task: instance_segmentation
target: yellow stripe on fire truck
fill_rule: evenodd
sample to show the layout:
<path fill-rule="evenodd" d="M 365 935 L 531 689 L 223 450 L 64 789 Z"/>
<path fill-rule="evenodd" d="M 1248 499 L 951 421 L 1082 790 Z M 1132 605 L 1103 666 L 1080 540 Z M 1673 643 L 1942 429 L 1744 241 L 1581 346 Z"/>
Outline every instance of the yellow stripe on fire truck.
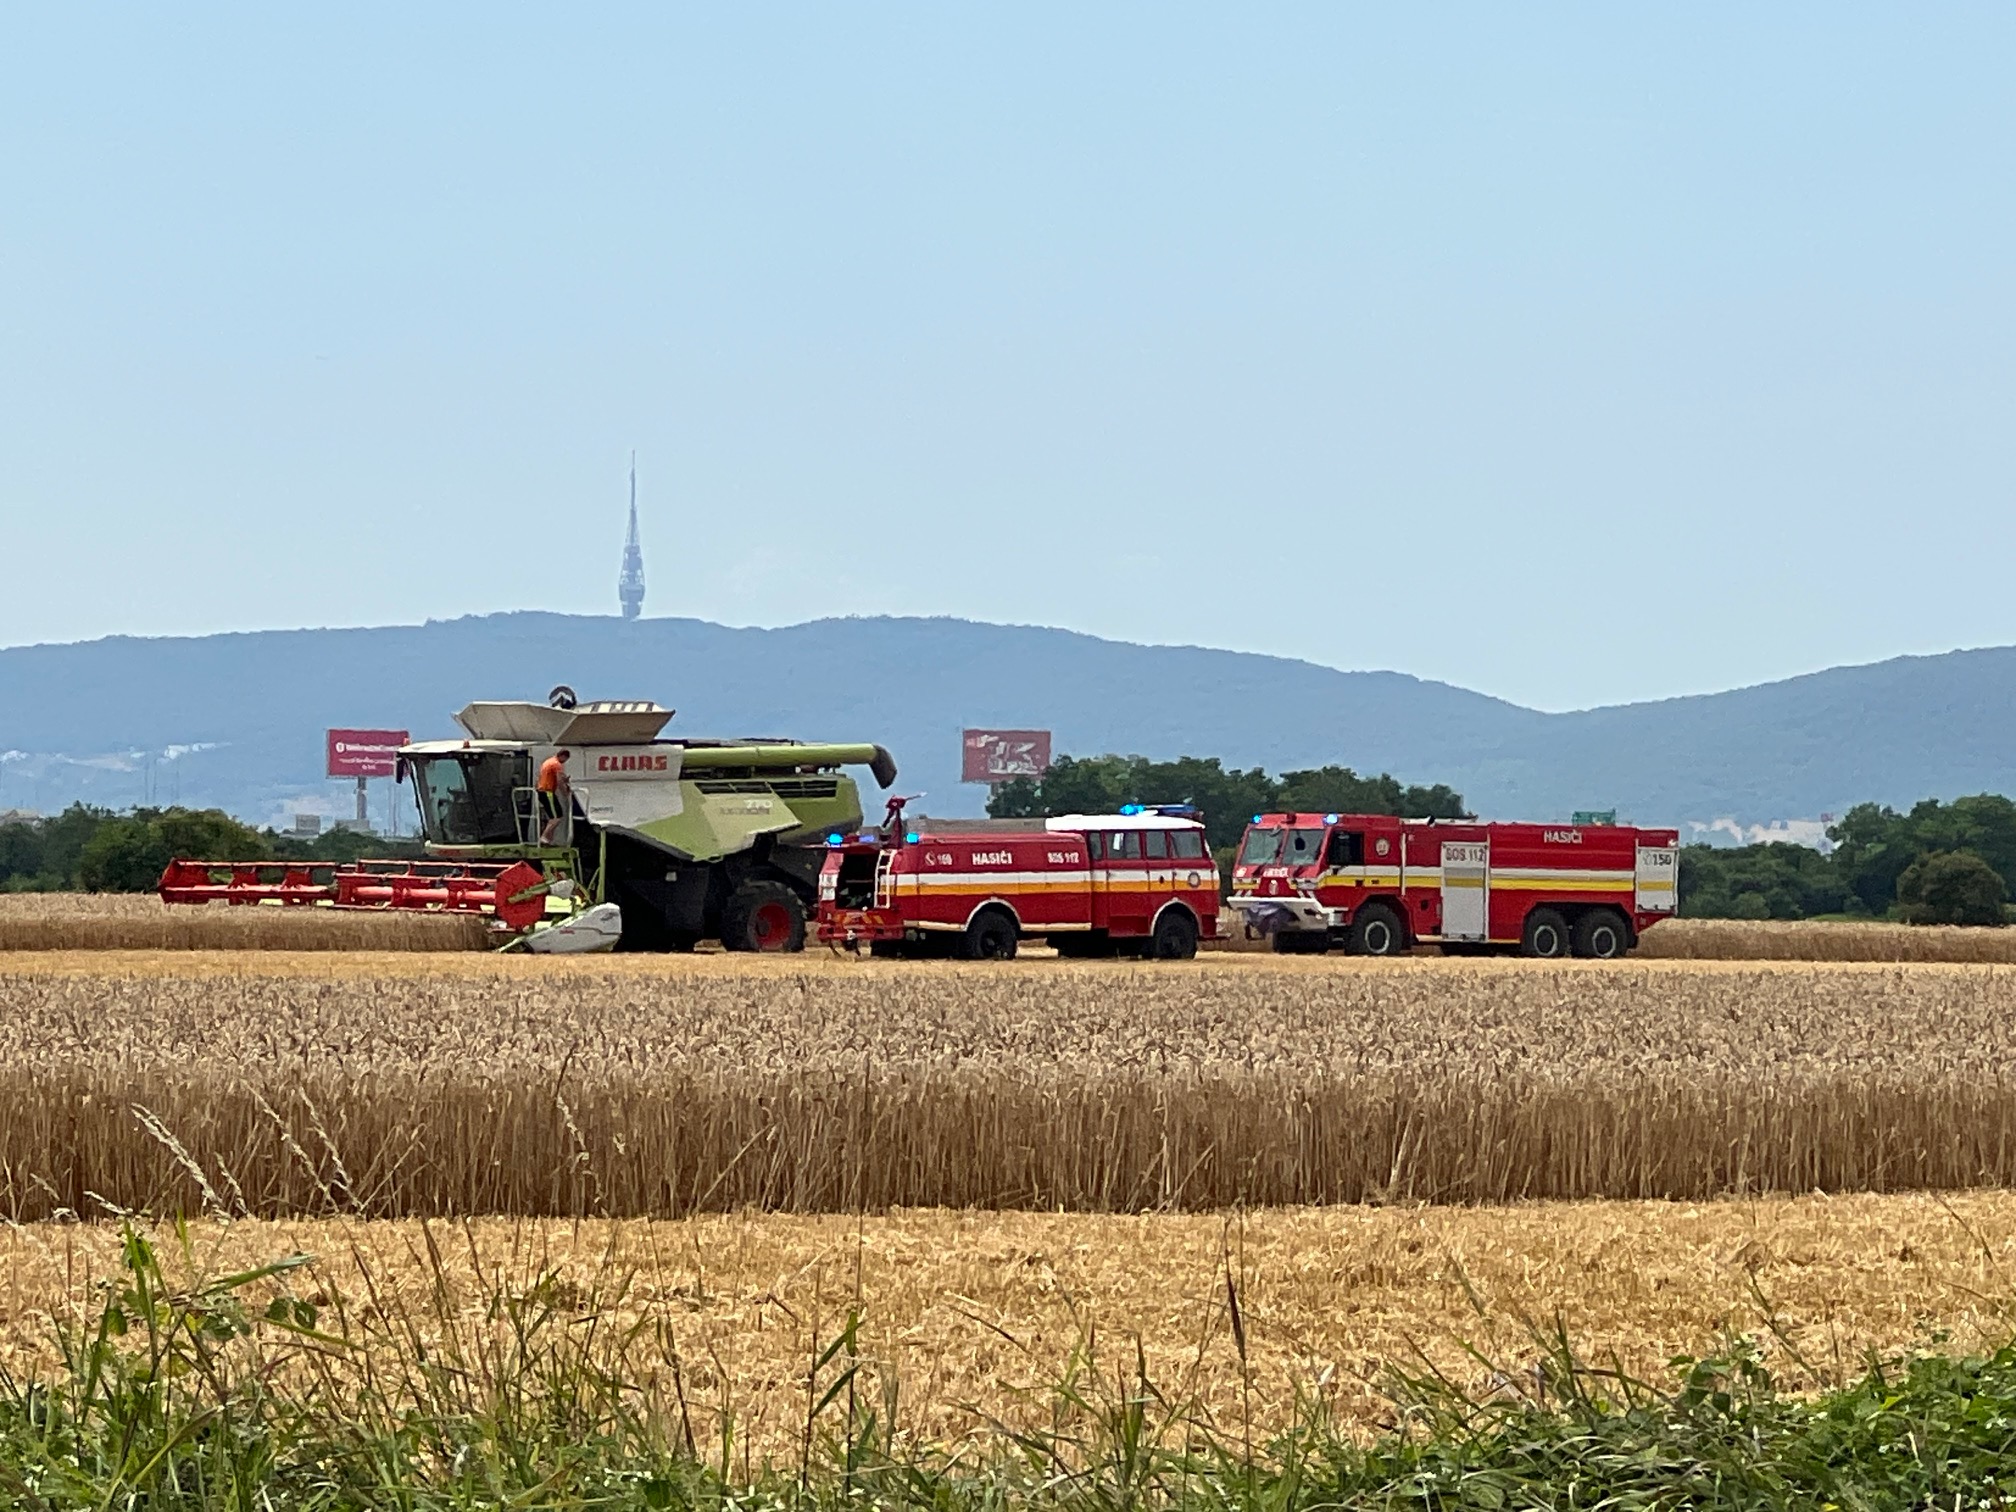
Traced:
<path fill-rule="evenodd" d="M 1635 873 L 1627 870 L 1553 868 L 1492 868 L 1489 873 L 1491 887 L 1518 890 L 1550 890 L 1572 891 L 1628 890 L 1634 885 Z M 1405 869 L 1372 867 L 1335 869 L 1322 874 L 1314 880 L 1319 888 L 1358 884 L 1369 886 L 1404 886 L 1410 889 L 1444 886 L 1440 867 L 1409 867 Z M 1643 884 L 1649 891 L 1671 886 L 1670 882 L 1647 881 Z M 1235 890 L 1244 891 L 1256 886 L 1255 882 L 1243 879 L 1235 883 Z"/>

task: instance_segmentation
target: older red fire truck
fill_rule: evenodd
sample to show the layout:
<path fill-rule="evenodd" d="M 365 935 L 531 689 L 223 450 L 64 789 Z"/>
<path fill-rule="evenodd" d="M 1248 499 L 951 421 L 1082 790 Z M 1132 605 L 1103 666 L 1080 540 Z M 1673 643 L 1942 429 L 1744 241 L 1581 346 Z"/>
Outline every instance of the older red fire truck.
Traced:
<path fill-rule="evenodd" d="M 1615 958 L 1631 949 L 1644 929 L 1673 914 L 1677 906 L 1678 832 L 1625 826 L 1406 820 L 1375 815 L 1256 814 L 1235 857 L 1231 904 L 1253 932 L 1271 934 L 1275 950 L 1320 952 L 1333 947 L 1371 956 L 1402 953 L 1418 942 L 1439 944 L 1447 954 L 1510 948 L 1530 956 Z"/>
<path fill-rule="evenodd" d="M 1216 938 L 1220 881 L 1206 844 L 1204 828 L 1188 809 L 1131 807 L 1120 813 L 1006 821 L 904 821 L 898 805 L 881 831 L 831 835 L 819 886 L 817 937 L 850 947 L 866 941 L 874 954 L 955 954 L 974 959 L 1011 959 L 1023 938 L 1045 939 L 1064 955 L 1141 954 L 1160 959 L 1190 958 L 1200 939 Z"/>

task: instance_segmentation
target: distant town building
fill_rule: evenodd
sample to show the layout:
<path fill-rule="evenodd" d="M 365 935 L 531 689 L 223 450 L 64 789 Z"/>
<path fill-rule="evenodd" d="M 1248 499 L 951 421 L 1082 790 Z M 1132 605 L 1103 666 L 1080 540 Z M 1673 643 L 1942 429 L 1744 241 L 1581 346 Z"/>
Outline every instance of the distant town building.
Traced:
<path fill-rule="evenodd" d="M 44 816 L 38 812 L 19 808 L 0 809 L 0 825 L 15 823 L 21 824 L 39 822 Z"/>
<path fill-rule="evenodd" d="M 640 616 L 646 588 L 638 534 L 635 453 L 631 458 L 628 530 L 619 579 L 619 599 L 623 619 L 634 620 Z"/>

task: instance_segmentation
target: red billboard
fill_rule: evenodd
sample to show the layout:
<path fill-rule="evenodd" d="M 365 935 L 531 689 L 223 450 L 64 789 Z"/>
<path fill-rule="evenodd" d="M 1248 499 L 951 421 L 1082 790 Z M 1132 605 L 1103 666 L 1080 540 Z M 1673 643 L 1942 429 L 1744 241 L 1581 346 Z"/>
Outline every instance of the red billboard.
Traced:
<path fill-rule="evenodd" d="M 408 731 L 377 729 L 332 729 L 327 730 L 327 775 L 332 778 L 357 778 L 390 777 L 394 775 L 396 752 L 409 741 Z"/>
<path fill-rule="evenodd" d="M 995 784 L 1017 778 L 1040 778 L 1047 770 L 1051 760 L 1052 736 L 1048 730 L 965 730 L 962 742 L 962 782 Z"/>

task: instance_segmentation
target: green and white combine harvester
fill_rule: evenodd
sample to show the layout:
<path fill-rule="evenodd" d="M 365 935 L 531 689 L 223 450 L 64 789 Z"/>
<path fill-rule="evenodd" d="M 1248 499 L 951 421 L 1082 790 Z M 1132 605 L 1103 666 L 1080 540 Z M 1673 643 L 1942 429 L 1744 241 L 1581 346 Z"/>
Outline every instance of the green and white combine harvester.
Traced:
<path fill-rule="evenodd" d="M 465 738 L 411 743 L 398 753 L 398 780 L 413 783 L 428 860 L 289 867 L 274 863 L 173 862 L 162 879 L 161 896 L 171 902 L 225 901 L 484 913 L 511 937 L 504 947 L 554 953 L 593 950 L 682 951 L 710 938 L 737 952 L 802 950 L 829 834 L 856 832 L 864 819 L 859 788 L 843 767 L 866 766 L 885 790 L 895 781 L 896 765 L 883 746 L 765 739 L 713 740 L 660 738 L 674 711 L 650 702 L 577 702 L 563 686 L 547 702 L 472 702 L 455 716 Z M 549 840 L 536 782 L 542 763 L 565 748 L 571 797 Z"/>

